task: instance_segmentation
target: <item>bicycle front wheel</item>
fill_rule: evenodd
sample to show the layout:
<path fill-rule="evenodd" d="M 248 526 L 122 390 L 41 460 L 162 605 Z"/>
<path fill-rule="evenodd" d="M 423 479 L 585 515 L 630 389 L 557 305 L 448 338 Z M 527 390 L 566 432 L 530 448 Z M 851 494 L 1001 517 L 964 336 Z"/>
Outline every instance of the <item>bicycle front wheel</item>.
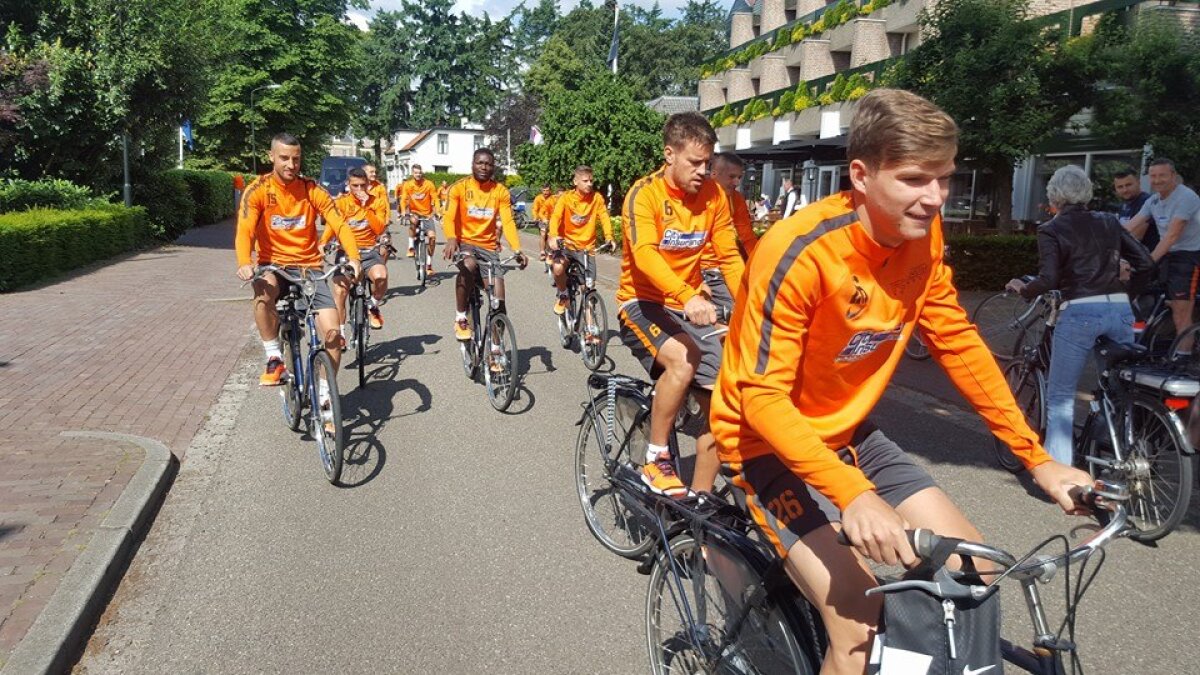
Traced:
<path fill-rule="evenodd" d="M 340 478 L 343 466 L 344 439 L 339 395 L 336 378 L 336 370 L 329 354 L 321 349 L 312 360 L 312 389 L 314 402 L 311 407 L 312 435 L 316 441 L 320 458 L 327 478 L 331 484 L 337 484 Z M 327 388 L 328 394 L 322 394 L 323 382 Z"/>
<path fill-rule="evenodd" d="M 1002 361 L 1008 361 L 1015 355 L 1024 327 L 1019 320 L 1022 313 L 1028 308 L 1028 304 L 1017 294 L 1002 292 L 988 297 L 976 308 L 971 317 L 985 343 L 996 359 Z"/>
<path fill-rule="evenodd" d="M 362 296 L 358 296 L 353 301 L 350 317 L 355 348 L 356 367 L 358 376 L 358 386 L 361 388 L 366 386 L 365 366 L 366 362 L 366 354 L 369 337 L 369 326 L 366 316 L 365 302 Z"/>
<path fill-rule="evenodd" d="M 416 246 L 417 250 L 414 259 L 416 262 L 418 283 L 420 288 L 425 288 L 427 281 L 427 275 L 428 267 L 427 258 L 428 254 L 427 243 L 424 237 L 419 237 Z"/>
<path fill-rule="evenodd" d="M 1046 405 L 1045 401 L 1046 379 L 1040 368 L 1031 367 L 1022 360 L 1007 365 L 1003 372 L 1005 379 L 1029 425 L 1039 435 L 1039 439 L 1044 439 L 1046 418 Z M 996 459 L 1001 468 L 1012 473 L 1020 473 L 1025 467 L 1017 458 L 1006 443 L 993 436 L 993 446 Z"/>
<path fill-rule="evenodd" d="M 1128 507 L 1130 520 L 1136 529 L 1129 537 L 1144 542 L 1157 541 L 1175 529 L 1186 514 L 1191 498 L 1194 464 L 1194 457 L 1185 451 L 1185 442 L 1177 418 L 1155 398 L 1136 394 L 1127 420 L 1132 433 L 1125 434 L 1125 439 L 1132 437 L 1132 445 L 1126 449 L 1124 461 L 1117 461 L 1110 445 L 1090 438 L 1090 457 L 1099 457 L 1101 461 L 1089 461 L 1089 467 L 1095 477 L 1114 479 L 1127 484 L 1131 495 Z"/>
<path fill-rule="evenodd" d="M 762 577 L 738 550 L 719 539 L 709 538 L 702 548 L 690 534 L 673 539 L 666 551 L 660 552 L 651 572 L 646 607 L 647 640 L 652 672 L 658 675 L 695 673 L 814 674 L 819 667 L 802 648 L 791 623 L 773 599 L 757 600 L 760 593 L 756 588 L 764 583 Z"/>
<path fill-rule="evenodd" d="M 617 555 L 632 559 L 641 559 L 654 543 L 650 524 L 627 504 L 622 493 L 612 480 L 613 471 L 639 471 L 644 458 L 649 432 L 649 409 L 632 397 L 617 394 L 612 415 L 612 439 L 608 433 L 609 412 L 606 396 L 599 397 L 587 407 L 576 443 L 575 467 L 577 492 L 588 529 L 600 544 Z"/>
<path fill-rule="evenodd" d="M 285 422 L 292 431 L 299 431 L 303 417 L 302 413 L 304 384 L 300 376 L 299 361 L 297 357 L 299 353 L 299 340 L 294 330 L 285 323 L 281 325 L 280 336 L 280 343 L 284 362 L 289 371 L 287 377 L 287 381 L 282 384 L 280 393 L 282 401 L 282 406 Z"/>
<path fill-rule="evenodd" d="M 915 330 L 905 345 L 905 354 L 911 359 L 920 361 L 928 359 L 931 355 L 923 338 Z"/>
<path fill-rule="evenodd" d="M 581 356 L 586 367 L 590 370 L 595 371 L 604 363 L 607 345 L 608 326 L 606 306 L 600 294 L 595 291 L 588 291 L 583 298 L 581 334 Z"/>
<path fill-rule="evenodd" d="M 490 317 L 484 342 L 485 350 L 483 370 L 489 400 L 494 408 L 499 411 L 505 411 L 515 398 L 518 376 L 518 354 L 515 331 L 507 315 L 496 313 Z"/>
<path fill-rule="evenodd" d="M 1177 368 L 1184 371 L 1193 376 L 1200 376 L 1200 352 L 1197 348 L 1200 344 L 1197 344 L 1200 338 L 1200 323 L 1194 323 L 1186 328 L 1171 342 L 1166 354 L 1167 361 Z"/>

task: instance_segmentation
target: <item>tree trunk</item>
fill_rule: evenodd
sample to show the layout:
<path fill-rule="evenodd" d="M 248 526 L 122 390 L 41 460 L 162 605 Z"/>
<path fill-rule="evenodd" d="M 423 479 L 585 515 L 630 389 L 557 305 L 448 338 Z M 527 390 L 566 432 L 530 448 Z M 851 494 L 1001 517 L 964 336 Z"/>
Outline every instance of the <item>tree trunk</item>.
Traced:
<path fill-rule="evenodd" d="M 1016 232 L 1017 224 L 1013 222 L 1012 211 L 1013 176 L 1013 166 L 1005 161 L 992 166 L 993 178 L 993 207 L 990 216 L 994 221 L 989 224 L 1004 233 L 1009 234 Z"/>

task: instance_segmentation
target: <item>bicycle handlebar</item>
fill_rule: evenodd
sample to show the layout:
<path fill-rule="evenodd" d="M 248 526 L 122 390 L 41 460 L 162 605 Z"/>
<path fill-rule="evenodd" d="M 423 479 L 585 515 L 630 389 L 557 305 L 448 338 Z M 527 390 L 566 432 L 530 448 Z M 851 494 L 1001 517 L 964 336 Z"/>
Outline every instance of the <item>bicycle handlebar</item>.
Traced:
<path fill-rule="evenodd" d="M 507 264 L 515 260 L 519 255 L 528 259 L 522 252 L 496 261 L 475 259 L 490 266 L 503 267 L 516 270 L 521 268 L 519 266 Z M 475 257 L 472 253 L 466 252 L 460 250 L 453 255 L 450 262 L 452 265 L 462 261 L 468 257 Z"/>
<path fill-rule="evenodd" d="M 347 275 L 353 275 L 353 267 L 346 263 L 341 263 L 331 267 L 330 269 L 319 275 L 315 274 L 307 279 L 293 274 L 281 267 L 272 264 L 261 266 L 256 268 L 255 273 L 252 279 L 259 279 L 268 273 L 274 273 L 286 280 L 290 282 L 299 285 L 303 290 L 305 281 L 326 280 L 339 273 L 343 273 Z"/>

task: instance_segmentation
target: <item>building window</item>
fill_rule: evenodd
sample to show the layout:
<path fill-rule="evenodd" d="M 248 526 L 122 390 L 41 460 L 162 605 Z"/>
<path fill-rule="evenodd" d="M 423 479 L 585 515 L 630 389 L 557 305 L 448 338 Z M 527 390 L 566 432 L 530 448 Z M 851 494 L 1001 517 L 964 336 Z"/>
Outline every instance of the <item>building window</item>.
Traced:
<path fill-rule="evenodd" d="M 445 155 L 449 154 L 449 134 L 445 133 L 439 133 L 437 136 L 437 151 L 439 155 Z"/>
<path fill-rule="evenodd" d="M 440 165 L 435 165 L 433 168 L 435 173 L 448 173 L 450 170 L 450 166 Z"/>
<path fill-rule="evenodd" d="M 484 146 L 484 135 L 473 135 L 473 150 L 478 150 Z"/>

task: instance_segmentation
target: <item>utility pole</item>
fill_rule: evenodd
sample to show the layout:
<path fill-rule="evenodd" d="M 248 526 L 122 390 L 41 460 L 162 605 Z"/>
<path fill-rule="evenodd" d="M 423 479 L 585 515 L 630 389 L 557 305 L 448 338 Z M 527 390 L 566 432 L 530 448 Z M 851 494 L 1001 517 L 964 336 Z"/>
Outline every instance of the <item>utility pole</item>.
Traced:
<path fill-rule="evenodd" d="M 124 178 L 123 191 L 124 204 L 127 208 L 132 206 L 132 190 L 130 178 L 130 174 L 128 154 L 128 134 L 123 132 L 122 138 L 123 174 Z"/>

